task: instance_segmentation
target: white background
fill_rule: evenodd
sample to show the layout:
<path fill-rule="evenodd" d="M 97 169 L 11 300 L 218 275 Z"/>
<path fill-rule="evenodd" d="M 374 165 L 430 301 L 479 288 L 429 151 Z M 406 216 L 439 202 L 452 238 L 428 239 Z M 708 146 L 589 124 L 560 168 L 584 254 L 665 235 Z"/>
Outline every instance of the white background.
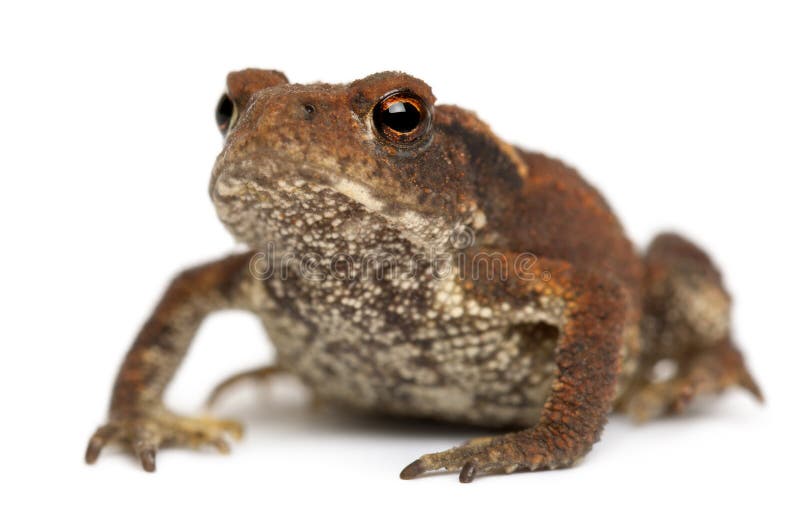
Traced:
<path fill-rule="evenodd" d="M 0 8 L 2 138 L 2 261 L 0 265 L 0 367 L 3 408 L 0 501 L 12 503 L 59 499 L 89 503 L 277 503 L 312 500 L 324 503 L 427 503 L 443 499 L 457 503 L 677 503 L 701 500 L 753 502 L 767 497 L 796 499 L 798 345 L 797 193 L 800 164 L 800 15 L 792 3 L 672 2 L 645 8 L 643 3 L 557 2 L 558 7 L 495 1 L 445 7 L 431 1 L 360 4 L 295 2 L 172 6 L 136 2 L 126 9 L 113 3 L 59 2 Z M 249 431 L 230 456 L 171 449 L 159 453 L 157 474 L 145 474 L 130 457 L 108 449 L 93 468 L 82 464 L 84 444 L 104 415 L 113 377 L 123 354 L 171 275 L 182 267 L 229 252 L 235 245 L 218 221 L 206 192 L 210 169 L 221 143 L 212 114 L 227 71 L 248 66 L 282 69 L 294 81 L 347 81 L 384 69 L 405 70 L 429 82 L 440 101 L 474 109 L 505 139 L 566 158 L 605 192 L 640 247 L 661 228 L 679 229 L 714 253 L 736 298 L 736 334 L 768 399 L 763 409 L 739 391 L 695 407 L 687 416 L 638 427 L 619 417 L 612 418 L 600 444 L 573 470 L 481 478 L 467 487 L 450 474 L 401 482 L 397 472 L 420 454 L 453 446 L 481 431 L 367 418 L 310 408 L 300 387 L 288 380 L 274 387 L 242 386 L 223 401 L 217 413 L 242 418 Z M 175 409 L 194 413 L 214 382 L 245 366 L 265 363 L 272 353 L 255 319 L 244 314 L 221 314 L 209 318 L 167 398 Z"/>

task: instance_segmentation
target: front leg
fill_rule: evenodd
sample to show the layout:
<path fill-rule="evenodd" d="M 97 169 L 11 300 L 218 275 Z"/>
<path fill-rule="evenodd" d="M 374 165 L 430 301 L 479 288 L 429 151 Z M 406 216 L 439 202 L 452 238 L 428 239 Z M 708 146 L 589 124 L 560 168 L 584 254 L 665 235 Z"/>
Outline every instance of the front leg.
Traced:
<path fill-rule="evenodd" d="M 560 332 L 555 354 L 557 373 L 540 418 L 532 428 L 502 436 L 477 439 L 450 450 L 423 456 L 406 467 L 400 474 L 405 480 L 436 469 L 460 470 L 460 482 L 471 482 L 477 473 L 511 472 L 521 468 L 530 470 L 570 466 L 587 453 L 599 437 L 612 406 L 617 377 L 620 372 L 623 328 L 631 315 L 631 302 L 624 288 L 612 278 L 599 273 L 581 272 L 561 262 L 538 261 L 535 267 L 524 272 L 519 272 L 507 282 L 492 287 L 493 296 L 507 296 L 515 300 L 524 300 L 539 307 L 562 306 Z"/>
<path fill-rule="evenodd" d="M 227 257 L 183 272 L 173 280 L 151 316 L 140 331 L 121 367 L 113 389 L 108 422 L 97 430 L 90 440 L 85 457 L 87 463 L 93 463 L 98 457 L 103 446 L 110 442 L 118 442 L 132 450 L 147 471 L 155 471 L 155 455 L 158 448 L 165 445 L 183 445 L 196 446 L 210 443 L 222 451 L 227 451 L 226 433 L 238 437 L 242 431 L 238 423 L 207 418 L 185 418 L 169 412 L 162 404 L 163 392 L 178 368 L 199 326 L 206 315 L 213 311 L 226 308 L 250 308 L 251 288 L 255 286 L 254 279 L 247 271 L 252 252 Z"/>

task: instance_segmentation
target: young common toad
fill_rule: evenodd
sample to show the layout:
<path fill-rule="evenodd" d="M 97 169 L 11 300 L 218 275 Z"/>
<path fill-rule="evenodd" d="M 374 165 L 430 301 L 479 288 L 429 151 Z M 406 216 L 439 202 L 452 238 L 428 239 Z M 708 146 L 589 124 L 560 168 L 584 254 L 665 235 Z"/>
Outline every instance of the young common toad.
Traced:
<path fill-rule="evenodd" d="M 373 411 L 516 429 L 504 435 L 473 440 L 456 448 L 422 456 L 400 472 L 403 479 L 440 469 L 459 470 L 461 482 L 470 482 L 476 474 L 569 467 L 591 449 L 613 409 L 641 420 L 682 410 L 695 396 L 739 385 L 762 398 L 730 336 L 730 298 L 712 261 L 697 246 L 674 234 L 659 235 L 642 255 L 636 251 L 604 198 L 573 169 L 550 157 L 506 144 L 472 113 L 450 105 L 437 105 L 427 84 L 406 74 L 385 71 L 345 85 L 290 84 L 281 72 L 250 69 L 230 74 L 216 117 L 226 141 L 213 169 L 209 191 L 222 221 L 249 250 L 179 273 L 129 350 L 114 385 L 108 422 L 95 431 L 85 457 L 94 463 L 106 442 L 122 443 L 135 453 L 147 471 L 154 470 L 156 449 L 166 445 L 213 445 L 226 452 L 228 436 L 241 433 L 234 421 L 178 416 L 162 405 L 163 392 L 182 360 L 202 319 L 212 311 L 233 308 L 251 311 L 260 317 L 277 351 L 276 364 L 237 375 L 220 386 L 215 394 L 243 377 L 265 377 L 279 370 L 297 375 L 321 399 Z"/>

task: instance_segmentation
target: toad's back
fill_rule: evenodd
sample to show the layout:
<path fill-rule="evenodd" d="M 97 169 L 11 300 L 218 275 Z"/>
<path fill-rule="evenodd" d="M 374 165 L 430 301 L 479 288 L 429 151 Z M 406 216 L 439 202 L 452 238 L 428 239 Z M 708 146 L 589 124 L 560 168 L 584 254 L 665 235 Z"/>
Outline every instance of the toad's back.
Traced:
<path fill-rule="evenodd" d="M 497 222 L 505 242 L 500 245 L 516 252 L 531 252 L 541 257 L 562 259 L 576 266 L 611 273 L 626 285 L 634 299 L 638 298 L 643 274 L 642 261 L 615 214 L 602 195 L 575 170 L 559 160 L 540 153 L 516 149 L 528 171 L 519 178 L 520 187 L 504 196 L 503 200 L 509 200 L 508 194 L 514 195 L 513 204 L 499 207 Z"/>

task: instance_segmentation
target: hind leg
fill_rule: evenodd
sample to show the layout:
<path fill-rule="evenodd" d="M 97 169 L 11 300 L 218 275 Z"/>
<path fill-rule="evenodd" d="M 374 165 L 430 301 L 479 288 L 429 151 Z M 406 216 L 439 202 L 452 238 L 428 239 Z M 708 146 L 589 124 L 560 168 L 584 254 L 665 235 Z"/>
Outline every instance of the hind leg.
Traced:
<path fill-rule="evenodd" d="M 645 255 L 646 271 L 642 328 L 642 353 L 638 373 L 616 406 L 640 422 L 664 414 L 680 412 L 698 395 L 718 393 L 732 386 L 741 386 L 753 393 L 757 399 L 762 400 L 761 392 L 746 367 L 742 356 L 730 337 L 730 297 L 724 288 L 720 274 L 707 255 L 696 246 L 676 234 L 662 234 L 655 239 Z"/>
<path fill-rule="evenodd" d="M 215 386 L 205 402 L 206 408 L 211 408 L 223 394 L 238 384 L 252 380 L 255 381 L 264 381 L 273 376 L 284 371 L 276 365 L 268 365 L 242 371 L 234 374 L 224 380 Z"/>

